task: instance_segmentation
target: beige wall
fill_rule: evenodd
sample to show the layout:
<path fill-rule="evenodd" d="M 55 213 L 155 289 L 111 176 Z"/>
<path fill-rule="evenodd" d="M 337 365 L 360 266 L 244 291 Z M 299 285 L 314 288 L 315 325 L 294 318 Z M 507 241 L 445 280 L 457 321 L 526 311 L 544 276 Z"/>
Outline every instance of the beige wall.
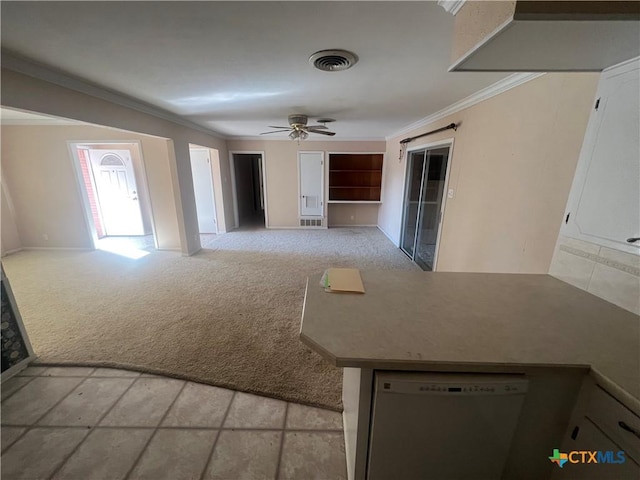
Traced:
<path fill-rule="evenodd" d="M 181 248 L 184 254 L 192 254 L 200 248 L 199 233 L 191 173 L 189 150 L 189 142 L 218 150 L 220 154 L 220 167 L 223 185 L 224 209 L 225 218 L 233 218 L 233 209 L 228 158 L 225 140 L 192 128 L 125 106 L 108 101 L 3 68 L 2 73 L 2 105 L 62 117 L 170 139 L 169 163 L 172 180 L 175 209 L 177 214 Z"/>
<path fill-rule="evenodd" d="M 325 151 L 325 161 L 329 152 L 385 152 L 385 141 L 302 141 L 299 146 L 296 141 L 246 140 L 228 140 L 227 144 L 229 151 L 265 151 L 265 179 L 267 195 L 267 215 L 270 228 L 295 227 L 299 226 L 298 203 L 298 151 Z M 367 212 L 378 207 L 369 205 L 352 205 L 342 210 L 351 212 L 348 216 L 366 216 Z"/>
<path fill-rule="evenodd" d="M 0 254 L 2 257 L 7 253 L 21 249 L 22 245 L 14 218 L 14 211 L 10 193 L 3 178 L 1 183 L 0 194 L 1 194 L 0 203 L 1 213 L 0 211 L 1 229 Z"/>
<path fill-rule="evenodd" d="M 159 249 L 181 249 L 176 210 L 173 198 L 167 140 L 108 128 L 91 126 L 50 126 L 2 126 L 2 158 L 5 181 L 12 195 L 15 212 L 15 220 L 23 247 L 36 248 L 92 248 L 92 243 L 84 215 L 81 196 L 69 149 L 68 142 L 125 141 L 140 141 L 145 170 L 151 210 L 153 210 Z M 46 233 L 48 240 L 43 239 Z"/>
<path fill-rule="evenodd" d="M 377 226 L 379 204 L 365 204 L 361 205 L 345 204 L 328 204 L 328 226 Z"/>
<path fill-rule="evenodd" d="M 447 131 L 411 142 L 411 147 L 454 137 L 449 184 L 455 193 L 454 199 L 447 199 L 443 220 L 437 269 L 443 271 L 457 271 L 547 273 L 554 249 L 586 127 L 599 75 L 595 74 L 547 74 L 418 130 L 388 140 L 386 173 L 384 182 L 385 201 L 380 207 L 378 224 L 395 242 L 399 243 L 406 158 L 399 162 L 399 141 L 403 138 L 424 133 L 452 122 L 461 123 L 458 132 Z"/>

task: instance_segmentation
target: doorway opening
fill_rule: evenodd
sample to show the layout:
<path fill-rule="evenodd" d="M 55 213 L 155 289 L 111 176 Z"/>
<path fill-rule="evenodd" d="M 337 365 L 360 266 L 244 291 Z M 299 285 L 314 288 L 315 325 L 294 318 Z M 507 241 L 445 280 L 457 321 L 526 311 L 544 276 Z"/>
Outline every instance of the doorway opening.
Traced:
<path fill-rule="evenodd" d="M 408 152 L 403 214 L 400 248 L 419 266 L 424 270 L 431 271 L 436 268 L 437 257 L 445 199 L 444 195 L 448 178 L 449 157 L 451 148 L 450 144 L 440 146 L 424 147 Z"/>
<path fill-rule="evenodd" d="M 85 206 L 85 211 L 95 248 L 132 258 L 140 258 L 156 247 L 152 215 L 141 150 L 138 143 L 126 142 L 101 142 L 99 143 L 72 143 L 71 147 Z"/>
<path fill-rule="evenodd" d="M 190 156 L 193 184 L 201 246 L 205 248 L 209 247 L 219 232 L 217 219 L 213 172 L 213 160 L 212 155 L 217 155 L 217 151 L 209 148 L 194 145 L 190 145 Z"/>
<path fill-rule="evenodd" d="M 231 152 L 232 164 L 232 173 L 234 197 L 235 221 L 237 227 L 252 229 L 257 228 L 263 228 L 267 226 L 266 213 L 266 199 L 264 181 L 264 156 L 262 152 Z"/>

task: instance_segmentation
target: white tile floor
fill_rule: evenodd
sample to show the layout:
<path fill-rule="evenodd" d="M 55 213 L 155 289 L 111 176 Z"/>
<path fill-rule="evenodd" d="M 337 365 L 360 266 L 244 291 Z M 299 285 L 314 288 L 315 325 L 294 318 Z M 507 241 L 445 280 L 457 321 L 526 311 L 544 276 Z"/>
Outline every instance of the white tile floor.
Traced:
<path fill-rule="evenodd" d="M 117 369 L 62 367 L 31 367 L 2 384 L 1 470 L 2 480 L 97 480 L 144 479 L 155 480 L 264 479 L 337 480 L 347 478 L 341 415 L 335 412 L 200 384 Z"/>

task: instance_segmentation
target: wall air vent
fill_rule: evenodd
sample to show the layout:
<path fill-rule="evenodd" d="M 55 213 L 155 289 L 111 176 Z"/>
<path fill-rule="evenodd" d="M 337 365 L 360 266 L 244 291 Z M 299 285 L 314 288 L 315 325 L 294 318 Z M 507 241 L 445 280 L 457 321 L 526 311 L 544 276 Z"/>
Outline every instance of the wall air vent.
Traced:
<path fill-rule="evenodd" d="M 332 72 L 345 70 L 353 66 L 358 60 L 357 56 L 351 52 L 344 50 L 324 50 L 315 53 L 309 58 L 309 62 L 319 70 Z"/>
<path fill-rule="evenodd" d="M 322 218 L 300 218 L 300 227 L 309 227 L 313 228 L 322 227 Z"/>

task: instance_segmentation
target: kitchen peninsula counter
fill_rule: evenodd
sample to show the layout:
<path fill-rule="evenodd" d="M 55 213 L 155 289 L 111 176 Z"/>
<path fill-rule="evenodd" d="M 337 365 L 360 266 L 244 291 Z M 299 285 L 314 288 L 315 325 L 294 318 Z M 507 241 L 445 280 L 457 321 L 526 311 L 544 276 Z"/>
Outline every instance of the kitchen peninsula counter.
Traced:
<path fill-rule="evenodd" d="M 363 271 L 362 275 L 366 294 L 327 293 L 320 285 L 320 275 L 308 278 L 300 336 L 301 340 L 335 366 L 377 369 L 441 369 L 450 366 L 574 366 L 594 369 L 596 375 L 640 401 L 640 318 L 634 314 L 548 275 L 420 272 L 398 271 Z"/>
<path fill-rule="evenodd" d="M 348 479 L 366 480 L 375 378 L 377 374 L 386 371 L 515 374 L 529 379 L 529 389 L 504 472 L 505 479 L 548 478 L 552 471 L 547 452 L 560 445 L 583 385 L 591 379 L 640 417 L 640 318 L 634 314 L 548 275 L 387 271 L 361 271 L 366 294 L 328 293 L 320 286 L 320 274 L 308 278 L 299 339 L 334 365 L 343 368 L 343 412 Z"/>

